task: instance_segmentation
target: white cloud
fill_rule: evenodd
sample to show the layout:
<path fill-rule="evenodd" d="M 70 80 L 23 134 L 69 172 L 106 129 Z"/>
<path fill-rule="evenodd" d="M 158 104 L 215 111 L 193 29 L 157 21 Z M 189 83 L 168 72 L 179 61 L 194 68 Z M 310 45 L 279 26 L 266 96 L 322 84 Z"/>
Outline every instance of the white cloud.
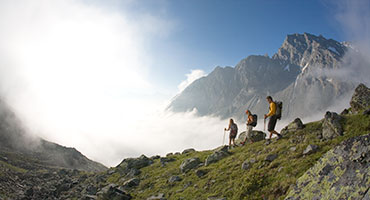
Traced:
<path fill-rule="evenodd" d="M 193 82 L 198 79 L 207 75 L 203 70 L 197 69 L 195 70 L 190 70 L 192 71 L 188 74 L 186 74 L 187 79 L 181 82 L 178 86 L 179 91 L 180 93 Z"/>

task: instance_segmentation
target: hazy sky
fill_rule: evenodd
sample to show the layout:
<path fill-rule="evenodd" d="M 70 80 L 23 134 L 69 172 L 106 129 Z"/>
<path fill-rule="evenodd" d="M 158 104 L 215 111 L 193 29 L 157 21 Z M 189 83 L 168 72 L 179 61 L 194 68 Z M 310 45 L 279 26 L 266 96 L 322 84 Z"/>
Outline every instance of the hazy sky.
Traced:
<path fill-rule="evenodd" d="M 75 147 L 89 157 L 110 166 L 118 164 L 124 157 L 130 156 L 162 154 L 172 151 L 180 151 L 186 148 L 208 149 L 220 145 L 227 121 L 221 121 L 215 117 L 195 117 L 194 113 L 173 114 L 163 112 L 163 109 L 171 99 L 194 80 L 209 73 L 217 66 L 234 66 L 242 59 L 252 54 L 272 54 L 277 51 L 287 34 L 308 32 L 341 41 L 353 38 L 350 32 L 342 30 L 348 27 L 338 21 L 338 13 L 343 13 L 349 4 L 354 4 L 359 16 L 369 16 L 369 1 L 339 1 L 255 0 L 232 1 L 210 0 L 143 0 L 137 1 L 101 0 L 31 0 L 0 0 L 0 94 L 14 109 L 30 130 L 37 135 L 62 145 Z M 360 21 L 358 26 L 365 30 L 363 35 L 369 36 L 369 23 Z"/>

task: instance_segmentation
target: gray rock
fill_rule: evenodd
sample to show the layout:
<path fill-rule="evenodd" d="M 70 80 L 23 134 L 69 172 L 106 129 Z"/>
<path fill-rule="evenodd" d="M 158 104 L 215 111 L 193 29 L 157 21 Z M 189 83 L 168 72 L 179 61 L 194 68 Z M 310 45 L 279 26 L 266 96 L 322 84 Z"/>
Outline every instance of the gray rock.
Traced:
<path fill-rule="evenodd" d="M 251 165 L 252 164 L 248 161 L 250 160 L 246 160 L 242 163 L 242 167 L 240 167 L 244 170 L 246 170 L 250 169 Z"/>
<path fill-rule="evenodd" d="M 284 128 L 281 130 L 281 134 L 287 134 L 287 133 L 296 131 L 304 128 L 304 126 L 300 118 L 296 118 L 294 121 L 289 124 Z"/>
<path fill-rule="evenodd" d="M 292 151 L 296 151 L 297 148 L 294 146 L 292 148 L 291 146 L 289 150 Z"/>
<path fill-rule="evenodd" d="M 167 152 L 166 157 L 172 156 L 174 154 L 172 153 L 168 153 Z"/>
<path fill-rule="evenodd" d="M 182 181 L 182 178 L 178 176 L 171 176 L 168 180 L 169 183 L 179 182 Z"/>
<path fill-rule="evenodd" d="M 152 160 L 154 160 L 162 158 L 158 155 L 156 155 L 149 158 Z"/>
<path fill-rule="evenodd" d="M 195 157 L 197 158 L 193 158 L 187 159 L 181 163 L 180 168 L 181 172 L 184 173 L 185 173 L 199 166 L 200 162 L 199 158 Z"/>
<path fill-rule="evenodd" d="M 93 195 L 85 195 L 80 199 L 83 200 L 96 200 L 99 198 L 97 196 Z"/>
<path fill-rule="evenodd" d="M 195 149 L 191 148 L 187 149 L 185 149 L 182 153 L 182 154 L 186 154 L 191 152 L 195 152 Z"/>
<path fill-rule="evenodd" d="M 87 186 L 85 190 L 86 190 L 86 194 L 91 195 L 96 195 L 97 191 L 97 187 L 93 186 L 95 185 L 90 185 L 88 186 Z"/>
<path fill-rule="evenodd" d="M 117 188 L 119 187 L 115 184 L 110 184 L 102 189 L 102 190 L 97 193 L 97 195 L 99 198 L 123 200 L 128 200 L 133 199 L 131 198 L 133 197 L 122 190 Z"/>
<path fill-rule="evenodd" d="M 131 169 L 140 169 L 147 166 L 151 165 L 153 162 L 154 161 L 148 158 L 144 155 L 143 155 L 138 158 L 128 158 L 123 160 L 117 167 L 120 170 L 124 173 L 129 173 Z"/>
<path fill-rule="evenodd" d="M 163 193 L 159 193 L 159 194 L 148 197 L 146 200 L 166 200 L 165 195 Z"/>
<path fill-rule="evenodd" d="M 352 111 L 352 112 L 356 113 L 360 111 L 361 110 L 366 109 L 370 107 L 370 89 L 363 84 L 359 84 L 355 90 L 355 91 L 351 99 L 350 103 Z"/>
<path fill-rule="evenodd" d="M 215 151 L 210 155 L 206 158 L 205 162 L 205 166 L 207 166 L 212 163 L 214 163 L 230 155 L 230 154 L 227 149 L 228 148 L 222 148 L 220 149 Z"/>
<path fill-rule="evenodd" d="M 179 152 L 175 152 L 174 155 L 181 155 L 181 153 Z"/>
<path fill-rule="evenodd" d="M 308 145 L 304 151 L 303 150 L 303 155 L 306 155 L 314 153 L 318 150 L 318 146 L 316 145 L 310 145 L 312 144 Z"/>
<path fill-rule="evenodd" d="M 139 185 L 140 184 L 140 180 L 137 178 L 133 178 L 131 179 L 130 179 L 125 182 L 124 181 L 123 187 L 128 188 L 135 187 Z"/>
<path fill-rule="evenodd" d="M 322 137 L 325 139 L 332 139 L 338 136 L 339 136 L 343 135 L 343 129 L 341 124 L 342 118 L 341 116 L 334 112 L 328 112 L 330 111 L 326 112 L 324 120 L 322 126 Z"/>
<path fill-rule="evenodd" d="M 131 177 L 131 178 L 140 174 L 141 174 L 141 171 L 138 169 L 133 168 L 131 169 L 130 170 L 127 174 L 126 177 Z"/>
<path fill-rule="evenodd" d="M 198 178 L 199 176 L 199 178 L 204 176 L 207 172 L 204 170 L 196 170 L 195 173 L 197 176 Z"/>
<path fill-rule="evenodd" d="M 249 138 L 246 140 L 249 141 L 256 142 L 264 140 L 266 138 L 266 134 L 264 132 L 260 131 L 252 130 L 252 131 Z M 236 144 L 238 145 L 242 143 L 240 142 L 243 142 L 247 136 L 246 137 L 246 132 L 244 131 L 240 133 L 237 140 L 236 139 Z"/>
<path fill-rule="evenodd" d="M 160 160 L 161 166 L 165 166 L 167 163 L 175 161 L 177 159 L 170 157 L 171 158 L 167 157 L 162 157 L 164 158 L 160 158 Z"/>
<path fill-rule="evenodd" d="M 369 197 L 369 192 L 370 169 L 369 165 L 370 161 L 370 134 L 359 136 L 344 141 L 339 145 L 326 153 L 317 161 L 315 165 L 306 172 L 297 180 L 295 185 L 290 189 L 285 199 L 289 200 L 308 199 L 312 199 L 312 197 L 316 197 L 320 199 L 330 199 L 334 200 L 347 199 L 362 200 Z"/>
<path fill-rule="evenodd" d="M 277 158 L 279 156 L 276 154 L 271 154 L 267 156 L 266 155 L 265 161 L 271 162 Z"/>
<path fill-rule="evenodd" d="M 345 115 L 349 114 L 349 110 L 348 109 L 344 109 L 340 114 L 341 115 Z"/>

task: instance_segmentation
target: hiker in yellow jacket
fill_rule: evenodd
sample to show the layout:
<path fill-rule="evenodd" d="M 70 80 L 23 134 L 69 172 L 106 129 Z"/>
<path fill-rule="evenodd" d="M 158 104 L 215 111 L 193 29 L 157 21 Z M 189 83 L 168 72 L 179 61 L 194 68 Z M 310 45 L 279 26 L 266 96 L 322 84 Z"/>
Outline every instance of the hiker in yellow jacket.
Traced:
<path fill-rule="evenodd" d="M 268 124 L 268 131 L 270 132 L 269 139 L 271 139 L 272 135 L 272 134 L 276 134 L 278 137 L 279 140 L 282 136 L 282 135 L 275 131 L 275 127 L 277 122 L 276 109 L 276 104 L 273 100 L 271 96 L 267 96 L 267 98 L 266 98 L 269 104 L 269 113 L 264 115 L 264 118 L 270 117 Z"/>

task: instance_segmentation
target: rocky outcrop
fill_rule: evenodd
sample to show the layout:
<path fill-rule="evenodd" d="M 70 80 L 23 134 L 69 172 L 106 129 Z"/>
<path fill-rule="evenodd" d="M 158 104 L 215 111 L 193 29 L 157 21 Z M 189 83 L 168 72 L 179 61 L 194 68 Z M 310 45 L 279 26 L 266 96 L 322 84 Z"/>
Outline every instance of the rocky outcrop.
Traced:
<path fill-rule="evenodd" d="M 123 160 L 117 167 L 120 172 L 125 174 L 129 173 L 132 169 L 136 169 L 137 170 L 150 165 L 153 163 L 153 160 L 152 160 L 148 158 L 144 155 L 142 155 L 138 158 L 128 158 Z"/>
<path fill-rule="evenodd" d="M 192 169 L 197 168 L 201 162 L 200 162 L 199 158 L 195 157 L 197 158 L 193 158 L 187 159 L 181 163 L 180 168 L 181 172 L 184 173 L 185 173 L 191 170 Z"/>
<path fill-rule="evenodd" d="M 341 122 L 342 118 L 341 116 L 334 112 L 330 112 L 328 111 L 325 115 L 325 117 L 322 126 L 323 127 L 322 132 L 322 137 L 325 139 L 330 139 L 343 135 L 343 130 Z"/>
<path fill-rule="evenodd" d="M 363 84 L 361 84 L 357 86 L 350 102 L 352 112 L 356 113 L 360 111 L 361 110 L 366 109 L 370 107 L 370 89 Z"/>
<path fill-rule="evenodd" d="M 256 142 L 264 140 L 266 138 L 266 134 L 264 132 L 255 130 L 252 130 L 252 131 L 249 138 L 246 140 L 249 141 Z M 240 133 L 237 140 L 236 139 L 236 144 L 240 145 L 242 141 L 243 142 L 247 136 L 246 137 L 246 132 L 244 131 Z"/>
<path fill-rule="evenodd" d="M 128 200 L 132 199 L 132 196 L 128 194 L 122 190 L 118 188 L 118 185 L 114 184 L 110 184 L 102 189 L 102 190 L 97 193 L 98 195 L 98 197 L 106 199 L 126 200 Z"/>
<path fill-rule="evenodd" d="M 209 164 L 214 163 L 230 155 L 229 151 L 228 153 L 228 149 L 225 145 L 224 147 L 215 151 L 210 155 L 206 158 L 205 163 L 206 166 L 211 165 Z"/>
<path fill-rule="evenodd" d="M 296 118 L 296 119 L 281 130 L 281 134 L 287 134 L 287 133 L 296 131 L 304 128 L 304 126 L 300 118 Z"/>
<path fill-rule="evenodd" d="M 333 200 L 340 199 L 364 200 L 368 192 L 370 183 L 370 134 L 365 135 L 352 138 L 343 142 L 338 146 L 328 152 L 311 168 L 301 177 L 297 181 L 296 185 L 292 187 L 285 200 L 321 199 L 329 199 Z"/>

